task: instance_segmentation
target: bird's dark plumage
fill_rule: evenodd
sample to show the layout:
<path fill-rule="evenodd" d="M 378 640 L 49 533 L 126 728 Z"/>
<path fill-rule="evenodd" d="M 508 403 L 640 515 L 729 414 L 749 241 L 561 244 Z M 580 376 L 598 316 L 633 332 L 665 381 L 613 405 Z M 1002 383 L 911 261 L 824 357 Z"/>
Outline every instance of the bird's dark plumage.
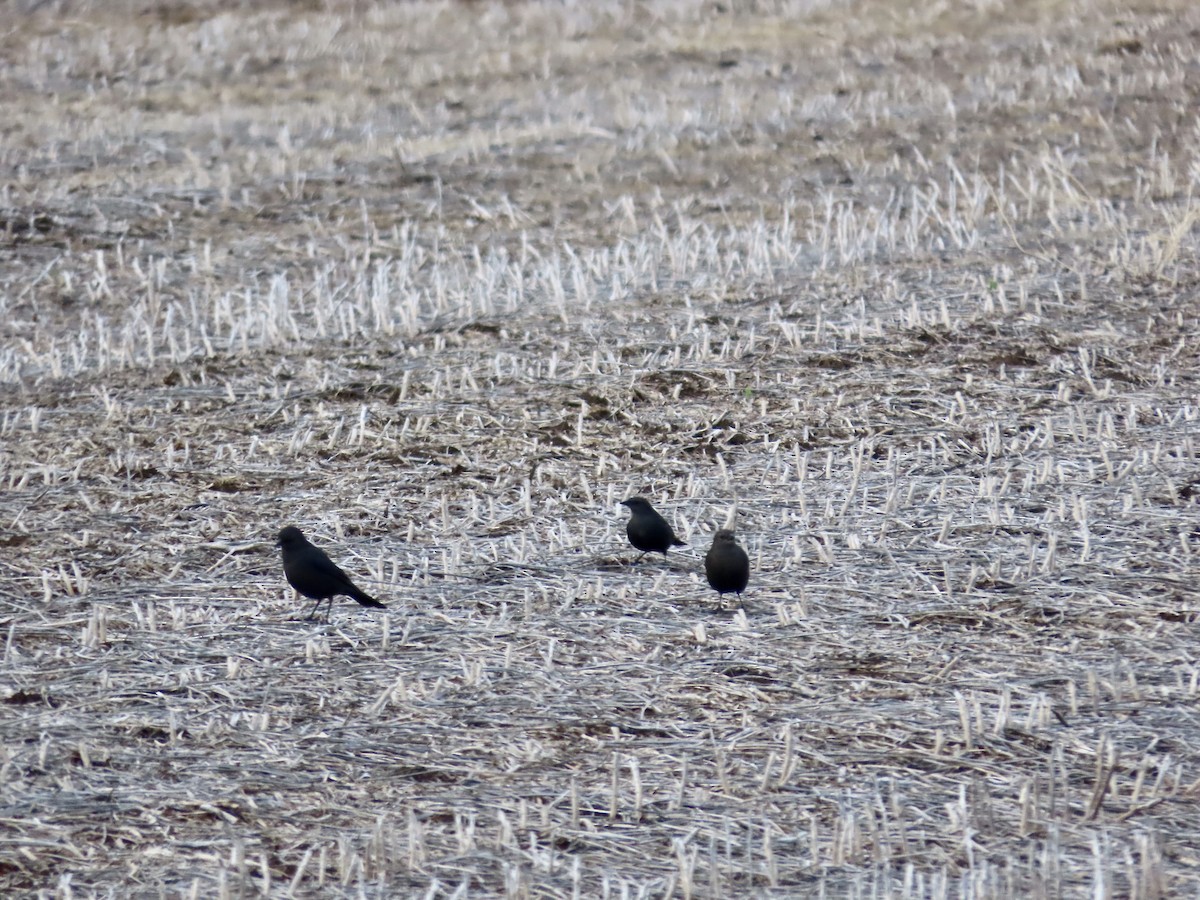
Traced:
<path fill-rule="evenodd" d="M 642 553 L 638 560 L 648 552 L 659 552 L 665 555 L 671 546 L 686 546 L 686 542 L 679 539 L 675 534 L 669 522 L 658 513 L 645 498 L 638 496 L 620 502 L 630 509 L 631 516 L 626 525 L 626 533 L 631 544 Z"/>
<path fill-rule="evenodd" d="M 316 601 L 309 618 L 318 610 L 322 601 L 328 600 L 331 614 L 333 596 L 341 595 L 349 596 L 363 606 L 374 608 L 386 608 L 384 604 L 370 596 L 353 584 L 349 578 L 329 557 L 326 553 L 309 542 L 298 528 L 289 526 L 282 529 L 278 534 L 277 542 L 281 549 L 285 577 L 291 586 L 300 594 Z"/>
<path fill-rule="evenodd" d="M 744 549 L 737 544 L 734 532 L 730 530 L 718 530 L 714 535 L 713 543 L 705 557 L 705 573 L 709 585 L 721 595 L 728 592 L 734 592 L 740 595 L 747 585 L 749 578 L 749 559 Z"/>

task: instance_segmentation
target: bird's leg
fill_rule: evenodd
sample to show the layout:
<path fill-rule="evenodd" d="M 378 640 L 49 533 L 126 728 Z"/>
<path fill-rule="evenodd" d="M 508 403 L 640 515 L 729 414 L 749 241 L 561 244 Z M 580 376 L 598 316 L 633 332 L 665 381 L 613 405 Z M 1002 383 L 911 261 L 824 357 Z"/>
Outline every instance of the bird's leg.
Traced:
<path fill-rule="evenodd" d="M 315 603 L 306 617 L 306 621 L 312 621 L 314 617 L 321 602 L 321 599 L 317 599 Z"/>

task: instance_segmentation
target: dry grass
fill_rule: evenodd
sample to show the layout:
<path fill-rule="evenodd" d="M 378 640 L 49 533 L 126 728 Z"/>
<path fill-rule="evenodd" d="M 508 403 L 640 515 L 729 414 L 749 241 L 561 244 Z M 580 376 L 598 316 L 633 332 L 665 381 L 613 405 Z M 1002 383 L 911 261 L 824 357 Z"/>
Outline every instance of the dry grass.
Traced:
<path fill-rule="evenodd" d="M 1199 105 L 1200 14 L 1190 2 L 783 3 L 509 4 L 120 4 L 4 2 L 0 305 L 0 640 L 0 888 L 6 896 L 540 896 L 1171 897 L 1200 891 L 1200 672 L 1196 614 L 1200 543 Z M 390 608 L 380 617 L 341 600 L 328 627 L 302 621 L 270 541 L 284 523 L 298 523 Z M 720 605 L 698 572 L 713 528 L 734 520 L 754 566 L 744 610 Z M 631 566 L 618 499 L 650 494 L 692 546 Z"/>

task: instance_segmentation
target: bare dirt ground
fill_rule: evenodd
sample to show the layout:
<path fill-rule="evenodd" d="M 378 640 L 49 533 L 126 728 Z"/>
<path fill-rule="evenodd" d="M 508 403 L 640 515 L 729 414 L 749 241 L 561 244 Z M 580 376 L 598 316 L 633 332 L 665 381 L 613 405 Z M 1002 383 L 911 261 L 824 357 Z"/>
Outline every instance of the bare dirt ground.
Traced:
<path fill-rule="evenodd" d="M 1179 897 L 1200 892 L 1200 228 L 1200 12 L 1190 0 L 716 3 L 131 3 L 75 1 L 0 6 L 0 642 L 0 890 L 5 896 L 840 897 Z M 311 623 L 283 580 L 273 537 L 296 523 L 389 607 L 384 615 L 338 600 L 330 625 Z M 733 523 L 753 562 L 745 605 L 718 601 L 699 571 L 713 529 Z M 691 546 L 634 564 L 618 499 L 649 495 Z"/>

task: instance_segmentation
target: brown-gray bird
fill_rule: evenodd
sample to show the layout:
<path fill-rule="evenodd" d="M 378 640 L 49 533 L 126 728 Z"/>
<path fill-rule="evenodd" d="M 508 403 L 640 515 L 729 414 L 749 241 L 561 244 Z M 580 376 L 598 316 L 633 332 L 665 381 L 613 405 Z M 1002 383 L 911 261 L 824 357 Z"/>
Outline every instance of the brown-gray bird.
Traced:
<path fill-rule="evenodd" d="M 686 546 L 686 542 L 679 539 L 674 533 L 670 523 L 657 512 L 645 498 L 638 496 L 621 501 L 621 504 L 629 508 L 631 516 L 626 525 L 626 533 L 631 544 L 641 552 L 638 561 L 648 552 L 660 552 L 665 556 L 670 546 Z"/>
<path fill-rule="evenodd" d="M 346 595 L 369 608 L 386 608 L 384 604 L 370 596 L 353 584 L 349 578 L 329 557 L 326 553 L 309 542 L 296 526 L 287 526 L 278 533 L 277 543 L 281 550 L 285 576 L 290 585 L 300 594 L 317 602 L 307 618 L 312 619 L 322 601 L 328 600 L 327 618 L 331 614 L 333 598 L 338 595 Z"/>
<path fill-rule="evenodd" d="M 749 578 L 749 558 L 744 549 L 736 543 L 735 534 L 732 530 L 718 530 L 714 535 L 713 543 L 705 557 L 705 573 L 709 585 L 721 595 L 728 592 L 734 592 L 740 595 L 747 585 Z"/>

